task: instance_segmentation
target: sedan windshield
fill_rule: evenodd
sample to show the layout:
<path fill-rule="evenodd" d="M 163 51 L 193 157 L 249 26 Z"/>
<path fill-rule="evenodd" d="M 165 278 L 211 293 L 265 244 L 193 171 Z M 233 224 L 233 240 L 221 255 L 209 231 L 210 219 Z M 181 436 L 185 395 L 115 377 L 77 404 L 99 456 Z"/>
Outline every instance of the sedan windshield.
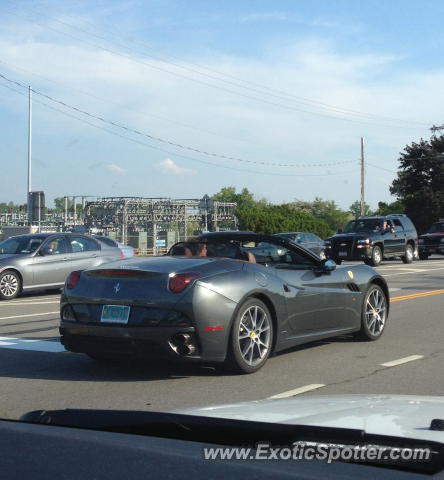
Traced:
<path fill-rule="evenodd" d="M 354 220 L 349 222 L 345 227 L 343 233 L 366 233 L 377 232 L 382 229 L 382 224 L 380 220 L 374 219 L 361 219 L 359 220 Z"/>
<path fill-rule="evenodd" d="M 6 240 L 0 243 L 0 254 L 26 254 L 33 253 L 41 245 L 45 238 L 46 237 L 34 237 L 26 236 L 24 237 L 13 237 Z"/>
<path fill-rule="evenodd" d="M 441 223 L 435 223 L 428 229 L 427 233 L 433 233 L 444 232 L 444 222 L 439 222 Z"/>

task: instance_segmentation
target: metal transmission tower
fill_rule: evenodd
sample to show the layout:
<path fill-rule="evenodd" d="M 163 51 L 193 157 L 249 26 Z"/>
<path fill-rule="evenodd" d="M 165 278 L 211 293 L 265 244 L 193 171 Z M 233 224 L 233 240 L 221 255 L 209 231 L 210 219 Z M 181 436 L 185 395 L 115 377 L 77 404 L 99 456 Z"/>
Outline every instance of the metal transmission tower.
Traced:
<path fill-rule="evenodd" d="M 430 129 L 433 135 L 434 135 L 439 131 L 444 130 L 444 125 L 437 126 L 433 125 Z"/>
<path fill-rule="evenodd" d="M 95 229 L 104 233 L 115 232 L 122 243 L 128 242 L 130 233 L 147 232 L 148 240 L 148 248 L 153 248 L 155 254 L 158 238 L 158 233 L 162 231 L 177 232 L 177 238 L 186 238 L 189 234 L 189 225 L 193 224 L 199 230 L 217 230 L 221 228 L 235 229 L 237 225 L 235 213 L 237 203 L 221 202 L 216 202 L 206 196 L 202 199 L 178 199 L 131 197 L 108 197 L 85 203 L 85 224 L 88 229 Z"/>

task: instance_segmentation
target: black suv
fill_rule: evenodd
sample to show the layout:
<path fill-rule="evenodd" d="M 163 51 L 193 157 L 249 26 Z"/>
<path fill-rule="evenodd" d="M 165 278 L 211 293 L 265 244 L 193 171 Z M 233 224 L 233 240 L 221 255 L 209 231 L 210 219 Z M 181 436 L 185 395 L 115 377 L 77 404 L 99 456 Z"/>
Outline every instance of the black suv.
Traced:
<path fill-rule="evenodd" d="M 412 222 L 407 216 L 399 214 L 393 214 L 385 216 L 372 216 L 362 217 L 348 222 L 343 231 L 339 230 L 337 234 L 325 240 L 326 255 L 340 265 L 343 260 L 363 260 L 367 265 L 378 266 L 384 258 L 400 257 L 404 263 L 411 263 L 417 251 L 417 232 Z"/>
<path fill-rule="evenodd" d="M 430 255 L 435 253 L 444 255 L 444 219 L 441 219 L 437 222 L 433 223 L 426 233 L 420 236 L 418 242 L 419 254 L 419 258 L 423 260 L 427 260 Z"/>

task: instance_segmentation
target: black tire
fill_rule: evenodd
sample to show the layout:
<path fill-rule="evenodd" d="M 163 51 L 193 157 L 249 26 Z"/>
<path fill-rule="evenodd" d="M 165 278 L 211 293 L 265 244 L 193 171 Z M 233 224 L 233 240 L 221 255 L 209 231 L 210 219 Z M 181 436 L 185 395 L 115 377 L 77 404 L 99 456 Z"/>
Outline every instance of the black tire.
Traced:
<path fill-rule="evenodd" d="M 245 374 L 255 373 L 265 364 L 271 352 L 273 343 L 273 321 L 270 313 L 266 305 L 260 299 L 252 298 L 244 302 L 238 310 L 232 324 L 229 342 L 229 348 L 226 363 L 226 367 L 234 373 Z"/>
<path fill-rule="evenodd" d="M 380 246 L 376 245 L 372 248 L 372 252 L 371 257 L 368 261 L 368 265 L 375 266 L 377 266 L 381 264 L 383 256 L 382 251 Z"/>
<path fill-rule="evenodd" d="M 403 263 L 406 264 L 410 264 L 413 262 L 414 256 L 414 250 L 411 244 L 407 244 L 406 247 L 405 251 L 405 255 L 401 257 Z"/>
<path fill-rule="evenodd" d="M 426 253 L 419 253 L 419 259 L 422 260 L 427 260 L 429 257 L 430 256 Z"/>
<path fill-rule="evenodd" d="M 0 299 L 5 300 L 10 300 L 14 298 L 21 292 L 22 284 L 20 276 L 15 272 L 11 270 L 7 270 L 0 274 Z"/>
<path fill-rule="evenodd" d="M 385 329 L 388 313 L 388 304 L 387 297 L 383 290 L 378 285 L 372 284 L 367 291 L 362 305 L 361 314 L 361 330 L 354 335 L 358 340 L 365 341 L 374 341 L 380 338 Z M 380 307 L 377 306 L 380 301 Z"/>

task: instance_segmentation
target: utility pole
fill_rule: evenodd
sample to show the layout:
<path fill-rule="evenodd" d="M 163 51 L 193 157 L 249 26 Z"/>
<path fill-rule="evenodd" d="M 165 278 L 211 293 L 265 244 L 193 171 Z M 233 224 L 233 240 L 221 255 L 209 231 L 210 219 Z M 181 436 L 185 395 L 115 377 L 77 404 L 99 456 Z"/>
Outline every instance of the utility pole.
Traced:
<path fill-rule="evenodd" d="M 28 88 L 28 166 L 27 189 L 27 206 L 28 224 L 31 225 L 32 212 L 31 209 L 31 194 L 32 182 L 31 184 L 32 176 L 32 122 L 32 89 L 30 85 Z"/>
<path fill-rule="evenodd" d="M 364 140 L 362 136 L 361 139 L 361 188 L 360 209 L 360 215 L 363 216 L 365 215 L 365 194 L 364 196 L 365 190 L 365 178 L 364 157 Z"/>
<path fill-rule="evenodd" d="M 68 222 L 68 198 L 66 195 L 64 198 L 64 225 L 65 229 Z"/>

